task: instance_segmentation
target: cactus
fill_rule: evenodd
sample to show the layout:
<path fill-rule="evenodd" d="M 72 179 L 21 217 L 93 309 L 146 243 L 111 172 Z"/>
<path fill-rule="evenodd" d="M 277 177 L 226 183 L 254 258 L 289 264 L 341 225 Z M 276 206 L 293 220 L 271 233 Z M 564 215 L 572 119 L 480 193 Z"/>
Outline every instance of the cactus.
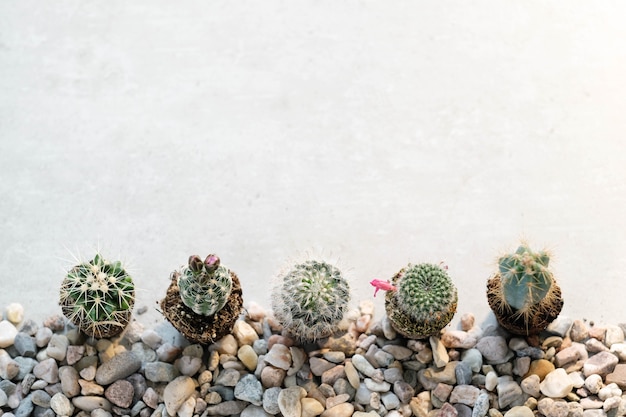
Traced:
<path fill-rule="evenodd" d="M 389 289 L 386 294 L 385 306 L 387 314 L 393 327 L 400 333 L 409 338 L 419 339 L 438 334 L 451 320 L 456 312 L 458 293 L 445 268 L 439 265 L 424 263 L 416 265 L 409 265 L 398 272 L 393 278 Z"/>
<path fill-rule="evenodd" d="M 552 273 L 548 268 L 550 257 L 546 251 L 534 252 L 523 242 L 514 253 L 508 254 L 499 258 L 498 263 L 498 273 L 488 283 L 488 289 L 487 293 L 489 304 L 501 325 L 514 334 L 534 334 L 538 333 L 557 317 L 563 306 L 560 290 Z"/>
<path fill-rule="evenodd" d="M 203 263 L 198 255 L 194 255 L 189 258 L 188 266 L 183 268 L 181 274 L 178 278 L 178 284 L 181 298 L 184 304 L 198 314 L 206 316 L 212 315 L 223 308 L 227 301 L 232 289 L 232 281 L 229 270 L 220 264 L 220 259 L 215 255 L 208 255 Z"/>
<path fill-rule="evenodd" d="M 293 266 L 288 272 L 281 277 L 281 281 L 272 291 L 272 305 L 274 313 L 277 319 L 289 333 L 301 340 L 311 341 L 329 336 L 339 329 L 338 325 L 347 309 L 350 296 L 348 283 L 337 268 L 325 262 L 310 260 Z"/>
<path fill-rule="evenodd" d="M 243 302 L 241 285 L 237 275 L 231 270 L 220 264 L 220 258 L 212 254 L 203 261 L 198 255 L 189 256 L 187 265 L 171 274 L 171 281 L 165 297 L 160 303 L 164 317 L 190 341 L 205 344 L 213 343 L 232 331 L 234 324 L 241 313 Z"/>
<path fill-rule="evenodd" d="M 119 261 L 111 262 L 105 261 L 100 254 L 96 254 L 93 260 L 74 266 L 68 273 L 62 283 L 60 291 L 60 305 L 65 316 L 85 333 L 96 338 L 111 337 L 121 333 L 129 322 L 134 302 L 134 283 Z"/>

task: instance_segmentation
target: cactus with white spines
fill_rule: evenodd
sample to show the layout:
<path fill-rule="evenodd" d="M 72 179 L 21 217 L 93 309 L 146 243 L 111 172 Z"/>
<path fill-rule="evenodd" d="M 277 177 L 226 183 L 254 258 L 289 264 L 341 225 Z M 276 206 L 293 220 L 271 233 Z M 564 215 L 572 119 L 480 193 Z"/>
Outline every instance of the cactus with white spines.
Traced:
<path fill-rule="evenodd" d="M 112 337 L 122 332 L 129 322 L 135 299 L 135 287 L 132 279 L 119 261 L 111 262 L 104 259 L 99 253 L 93 259 L 75 266 L 68 272 L 61 285 L 59 302 L 65 316 L 86 334 L 97 338 Z"/>
<path fill-rule="evenodd" d="M 286 274 L 280 277 L 280 281 L 272 293 L 272 308 L 277 319 L 290 334 L 301 340 L 311 341 L 329 336 L 337 331 L 339 323 L 347 310 L 350 297 L 349 285 L 339 269 L 325 262 L 312 260 L 294 265 Z"/>

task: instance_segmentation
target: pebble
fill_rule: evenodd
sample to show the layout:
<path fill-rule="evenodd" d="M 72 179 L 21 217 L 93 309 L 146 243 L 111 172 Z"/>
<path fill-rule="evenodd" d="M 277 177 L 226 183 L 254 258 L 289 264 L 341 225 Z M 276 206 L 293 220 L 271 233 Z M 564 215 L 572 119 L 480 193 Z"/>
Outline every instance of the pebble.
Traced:
<path fill-rule="evenodd" d="M 306 397 L 301 399 L 301 417 L 312 417 L 319 416 L 325 409 L 324 405 L 315 399 Z"/>
<path fill-rule="evenodd" d="M 15 338 L 18 333 L 18 331 L 14 324 L 7 320 L 2 320 L 0 323 L 0 348 L 5 348 L 13 345 Z"/>
<path fill-rule="evenodd" d="M 535 374 L 532 374 L 522 380 L 520 385 L 523 391 L 533 397 L 539 397 L 540 393 L 541 393 L 540 388 L 540 380 L 539 376 Z"/>
<path fill-rule="evenodd" d="M 119 407 L 125 408 L 129 407 L 132 403 L 134 392 L 134 388 L 132 384 L 126 380 L 118 380 L 113 383 L 108 387 L 106 389 L 104 393 L 105 397 L 113 404 Z"/>
<path fill-rule="evenodd" d="M 354 411 L 354 406 L 350 403 L 342 403 L 326 410 L 321 414 L 321 417 L 351 417 Z"/>
<path fill-rule="evenodd" d="M 24 319 L 24 309 L 22 305 L 18 303 L 11 303 L 6 306 L 6 319 L 15 325 L 21 323 Z"/>
<path fill-rule="evenodd" d="M 149 362 L 144 365 L 144 373 L 146 379 L 152 382 L 168 382 L 172 380 L 179 375 L 179 370 L 172 364 L 158 361 L 156 362 Z"/>
<path fill-rule="evenodd" d="M 50 384 L 53 384 L 59 382 L 58 366 L 56 361 L 52 358 L 41 361 L 33 368 L 33 374 L 38 378 Z"/>
<path fill-rule="evenodd" d="M 612 372 L 617 364 L 619 360 L 615 355 L 609 352 L 601 352 L 589 357 L 584 363 L 583 368 L 583 372 L 586 377 L 592 374 L 597 374 L 603 377 Z"/>
<path fill-rule="evenodd" d="M 446 348 L 439 338 L 432 335 L 429 339 L 432 352 L 433 356 L 433 359 L 435 366 L 440 368 L 445 366 L 449 361 L 450 359 Z"/>
<path fill-rule="evenodd" d="M 490 363 L 496 364 L 505 362 L 509 357 L 510 352 L 504 337 L 498 336 L 485 336 L 478 341 L 475 346 L 486 360 Z"/>
<path fill-rule="evenodd" d="M 296 386 L 284 389 L 279 392 L 277 399 L 277 403 L 280 411 L 284 417 L 301 417 L 302 409 L 301 399 L 305 397 L 307 393 L 306 390 L 301 387 Z"/>
<path fill-rule="evenodd" d="M 289 369 L 291 365 L 291 354 L 289 350 L 289 347 L 282 344 L 276 343 L 270 349 L 264 358 L 265 362 L 278 368 L 284 369 L 285 371 Z"/>
<path fill-rule="evenodd" d="M 251 345 L 260 338 L 252 326 L 245 321 L 241 320 L 237 320 L 233 328 L 233 334 L 239 345 L 240 346 L 247 345 Z"/>
<path fill-rule="evenodd" d="M 185 376 L 179 376 L 167 384 L 163 392 L 163 398 L 168 415 L 174 416 L 180 407 L 188 397 L 192 395 L 195 390 L 195 384 L 192 378 Z"/>
<path fill-rule="evenodd" d="M 141 360 L 135 353 L 128 351 L 124 351 L 117 354 L 97 368 L 95 379 L 98 384 L 103 385 L 107 385 L 117 380 L 122 379 L 134 373 L 140 369 L 142 364 Z"/>
<path fill-rule="evenodd" d="M 176 362 L 177 367 L 181 375 L 192 376 L 198 373 L 203 363 L 201 357 L 184 355 L 179 358 Z"/>
<path fill-rule="evenodd" d="M 280 387 L 272 387 L 265 390 L 263 394 L 263 402 L 262 406 L 265 411 L 270 414 L 279 414 L 280 410 L 278 403 L 278 397 L 282 390 Z"/>
<path fill-rule="evenodd" d="M 570 393 L 573 388 L 573 384 L 566 372 L 563 368 L 558 368 L 546 375 L 545 379 L 541 382 L 540 387 L 541 393 L 550 398 L 565 398 Z"/>
<path fill-rule="evenodd" d="M 248 374 L 239 380 L 236 385 L 234 391 L 234 395 L 237 399 L 251 403 L 258 406 L 262 406 L 263 394 L 263 388 L 261 384 L 257 378 L 253 374 Z"/>
<path fill-rule="evenodd" d="M 74 406 L 66 396 L 62 393 L 56 393 L 51 397 L 49 405 L 52 410 L 57 414 L 55 415 L 64 416 L 71 416 L 74 412 Z"/>
<path fill-rule="evenodd" d="M 80 394 L 79 374 L 74 367 L 70 366 L 61 366 L 58 373 L 61 384 L 61 387 L 63 394 L 70 398 L 74 397 Z"/>
<path fill-rule="evenodd" d="M 97 409 L 103 409 L 107 411 L 111 411 L 112 407 L 111 403 L 106 399 L 99 396 L 80 396 L 72 399 L 71 401 L 73 406 L 81 410 L 89 413 Z"/>
<path fill-rule="evenodd" d="M 68 345 L 69 347 L 69 342 L 68 338 L 64 335 L 58 334 L 53 334 L 48 343 L 46 350 L 46 354 L 50 357 L 55 359 L 60 362 L 64 360 L 66 356 Z"/>

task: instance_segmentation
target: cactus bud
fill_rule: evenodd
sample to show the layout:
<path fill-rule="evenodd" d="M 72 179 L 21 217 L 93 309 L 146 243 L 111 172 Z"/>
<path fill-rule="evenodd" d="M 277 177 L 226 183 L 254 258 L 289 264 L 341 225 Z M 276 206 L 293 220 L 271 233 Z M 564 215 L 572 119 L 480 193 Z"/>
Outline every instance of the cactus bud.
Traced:
<path fill-rule="evenodd" d="M 217 255 L 211 254 L 206 257 L 206 258 L 204 262 L 206 273 L 210 274 L 214 273 L 218 268 L 220 265 L 220 259 Z"/>
<path fill-rule="evenodd" d="M 193 255 L 189 257 L 188 265 L 190 270 L 195 273 L 199 273 L 201 272 L 203 267 L 203 263 L 201 259 L 198 255 Z"/>

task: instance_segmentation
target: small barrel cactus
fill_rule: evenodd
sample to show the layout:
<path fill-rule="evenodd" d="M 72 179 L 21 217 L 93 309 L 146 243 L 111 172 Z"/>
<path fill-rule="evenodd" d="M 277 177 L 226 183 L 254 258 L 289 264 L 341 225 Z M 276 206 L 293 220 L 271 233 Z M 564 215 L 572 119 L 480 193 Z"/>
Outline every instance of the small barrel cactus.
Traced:
<path fill-rule="evenodd" d="M 188 265 L 172 273 L 171 280 L 166 296 L 160 303 L 164 315 L 189 341 L 205 344 L 213 343 L 232 331 L 233 327 L 241 312 L 243 302 L 240 281 L 234 272 L 221 264 L 220 258 L 212 254 L 203 261 L 198 255 L 189 256 Z"/>
<path fill-rule="evenodd" d="M 203 263 L 199 256 L 194 255 L 189 258 L 188 266 L 183 268 L 178 280 L 178 284 L 181 298 L 184 304 L 190 308 L 196 313 L 201 315 L 208 316 L 212 315 L 223 308 L 227 301 L 232 289 L 232 281 L 229 270 L 220 264 L 220 259 L 215 255 L 209 255 Z"/>
<path fill-rule="evenodd" d="M 426 263 L 422 263 L 417 265 L 409 265 L 398 272 L 389 284 L 381 285 L 381 280 L 375 280 L 371 283 L 378 289 L 386 290 L 385 301 L 385 307 L 387 315 L 393 327 L 404 336 L 415 339 L 436 335 L 450 322 L 456 311 L 458 296 L 457 290 L 443 266 Z"/>
<path fill-rule="evenodd" d="M 135 289 L 133 281 L 122 266 L 121 262 L 107 262 L 99 253 L 92 260 L 73 267 L 68 273 L 62 283 L 60 291 L 60 305 L 65 316 L 87 335 L 99 338 L 105 338 L 114 336 L 122 332 L 129 322 L 134 304 L 135 296 Z"/>
<path fill-rule="evenodd" d="M 278 285 L 272 291 L 272 308 L 277 319 L 290 334 L 303 341 L 312 341 L 329 336 L 339 330 L 338 325 L 347 310 L 350 297 L 349 285 L 338 268 L 325 262 L 310 260 L 293 266 L 288 272 L 281 277 Z"/>
<path fill-rule="evenodd" d="M 514 253 L 508 254 L 499 258 L 498 263 L 498 273 L 488 281 L 487 294 L 489 304 L 500 324 L 514 334 L 527 335 L 536 334 L 546 328 L 548 324 L 556 318 L 562 309 L 563 303 L 561 292 L 552 273 L 548 268 L 550 257 L 546 251 L 534 252 L 523 242 Z"/>

